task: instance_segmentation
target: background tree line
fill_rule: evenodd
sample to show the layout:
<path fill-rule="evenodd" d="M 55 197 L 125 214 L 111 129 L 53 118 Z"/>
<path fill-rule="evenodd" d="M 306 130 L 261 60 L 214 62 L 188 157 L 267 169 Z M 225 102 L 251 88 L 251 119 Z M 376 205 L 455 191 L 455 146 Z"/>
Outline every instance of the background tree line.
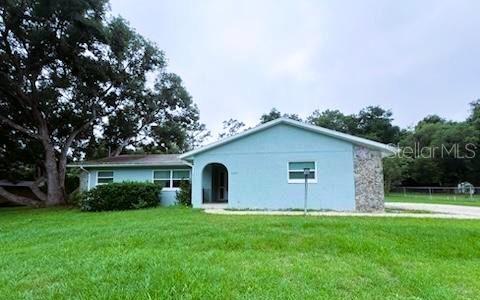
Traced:
<path fill-rule="evenodd" d="M 393 113 L 379 106 L 369 106 L 354 114 L 344 114 L 337 110 L 315 111 L 303 121 L 297 114 L 283 114 L 275 108 L 260 117 L 260 124 L 282 117 L 290 118 L 334 130 L 366 138 L 383 143 L 397 145 L 401 148 L 409 147 L 416 149 L 426 148 L 425 157 L 408 153 L 402 156 L 397 156 L 384 159 L 384 168 L 385 186 L 387 190 L 396 185 L 421 186 L 455 186 L 461 182 L 467 181 L 475 185 L 480 185 L 480 157 L 472 157 L 472 150 L 477 154 L 480 135 L 480 100 L 470 103 L 470 113 L 467 119 L 460 122 L 450 121 L 435 115 L 427 116 L 412 127 L 403 128 L 393 125 Z M 229 136 L 245 129 L 245 124 L 233 119 L 224 122 L 223 132 L 218 137 Z M 428 150 L 438 148 L 433 157 L 428 157 Z"/>

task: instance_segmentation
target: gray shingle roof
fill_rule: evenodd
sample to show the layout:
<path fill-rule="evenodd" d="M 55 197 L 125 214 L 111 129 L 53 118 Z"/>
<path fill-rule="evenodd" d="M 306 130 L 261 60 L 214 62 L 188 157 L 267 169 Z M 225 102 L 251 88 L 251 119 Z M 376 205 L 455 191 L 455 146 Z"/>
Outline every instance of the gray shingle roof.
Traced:
<path fill-rule="evenodd" d="M 116 166 L 178 166 L 189 165 L 184 161 L 179 158 L 179 154 L 149 154 L 147 155 L 120 155 L 115 157 L 111 157 L 95 160 L 76 162 L 68 165 L 72 167 L 80 166 L 85 167 Z"/>

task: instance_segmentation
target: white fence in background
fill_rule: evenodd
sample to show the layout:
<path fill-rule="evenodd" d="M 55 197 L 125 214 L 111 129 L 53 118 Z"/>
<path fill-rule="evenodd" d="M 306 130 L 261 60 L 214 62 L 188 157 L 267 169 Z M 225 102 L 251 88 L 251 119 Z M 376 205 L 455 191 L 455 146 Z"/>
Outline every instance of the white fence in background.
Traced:
<path fill-rule="evenodd" d="M 456 187 L 393 187 L 389 194 L 398 197 L 402 196 L 411 198 L 420 197 L 424 198 L 427 197 L 432 198 L 439 197 L 447 199 L 456 200 L 480 200 L 480 187 L 462 187 L 464 188 Z"/>

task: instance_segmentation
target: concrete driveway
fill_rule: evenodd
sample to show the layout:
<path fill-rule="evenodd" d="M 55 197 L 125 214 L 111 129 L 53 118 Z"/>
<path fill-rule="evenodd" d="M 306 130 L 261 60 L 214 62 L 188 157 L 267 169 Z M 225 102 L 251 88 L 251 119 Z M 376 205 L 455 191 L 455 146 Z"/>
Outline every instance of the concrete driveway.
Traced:
<path fill-rule="evenodd" d="M 428 212 L 424 213 L 414 212 L 386 212 L 364 213 L 356 212 L 334 211 L 309 211 L 307 216 L 330 217 L 384 217 L 407 218 L 424 218 L 447 219 L 480 219 L 480 215 L 455 214 L 449 213 L 432 213 Z M 208 208 L 203 211 L 208 214 L 233 215 L 259 215 L 282 216 L 303 216 L 303 211 L 279 211 L 257 210 L 233 210 L 213 208 Z M 427 210 L 423 208 L 414 208 L 410 207 L 403 209 L 412 210 Z M 400 209 L 400 205 L 395 208 Z M 388 203 L 386 205 L 388 208 Z"/>
<path fill-rule="evenodd" d="M 415 210 L 428 211 L 433 213 L 448 214 L 454 215 L 463 216 L 475 217 L 480 218 L 480 207 L 466 206 L 455 205 L 433 204 L 414 203 L 392 202 L 386 202 L 385 205 L 386 208 L 396 209 L 411 210 Z"/>

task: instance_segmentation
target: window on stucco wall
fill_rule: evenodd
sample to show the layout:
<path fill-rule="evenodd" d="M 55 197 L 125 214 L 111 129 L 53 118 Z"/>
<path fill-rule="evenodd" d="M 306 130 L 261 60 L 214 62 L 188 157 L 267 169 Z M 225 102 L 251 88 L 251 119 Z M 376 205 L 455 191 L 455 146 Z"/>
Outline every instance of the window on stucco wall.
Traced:
<path fill-rule="evenodd" d="M 153 173 L 153 182 L 159 185 L 163 188 L 179 188 L 181 180 L 190 180 L 190 170 L 154 170 Z"/>
<path fill-rule="evenodd" d="M 97 185 L 112 183 L 114 179 L 114 172 L 112 171 L 98 171 L 97 176 Z"/>
<path fill-rule="evenodd" d="M 288 183 L 305 183 L 305 178 L 304 171 L 307 167 L 309 170 L 308 183 L 317 183 L 317 176 L 316 161 L 296 161 L 294 162 L 288 162 Z"/>

